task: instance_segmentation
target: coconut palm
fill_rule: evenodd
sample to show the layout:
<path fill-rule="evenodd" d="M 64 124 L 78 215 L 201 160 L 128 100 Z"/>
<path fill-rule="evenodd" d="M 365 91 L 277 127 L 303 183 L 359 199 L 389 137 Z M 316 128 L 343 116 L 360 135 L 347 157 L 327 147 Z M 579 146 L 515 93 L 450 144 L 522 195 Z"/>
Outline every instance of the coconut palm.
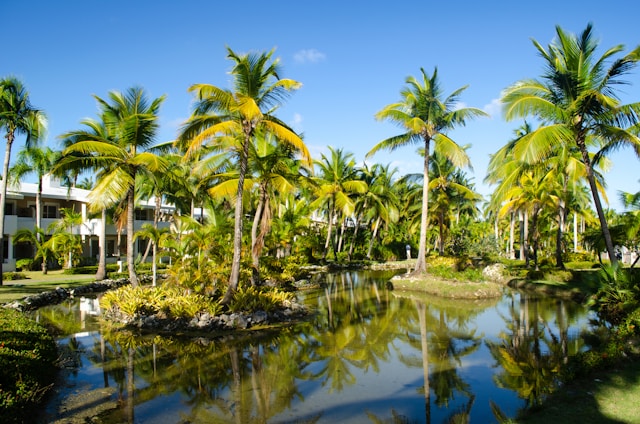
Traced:
<path fill-rule="evenodd" d="M 223 305 L 230 302 L 239 282 L 242 241 L 244 181 L 248 167 L 250 144 L 257 131 L 275 135 L 279 141 L 294 146 L 306 161 L 310 162 L 310 155 L 302 139 L 290 128 L 274 115 L 275 110 L 292 91 L 297 89 L 302 85 L 293 79 L 281 79 L 279 61 L 272 58 L 273 50 L 267 53 L 238 55 L 228 47 L 228 58 L 235 63 L 231 71 L 233 78 L 233 91 L 206 84 L 195 84 L 188 90 L 197 96 L 193 114 L 183 127 L 178 142 L 186 147 L 187 157 L 197 152 L 204 145 L 229 149 L 236 159 L 239 172 L 235 203 L 234 232 L 233 246 L 234 253 L 230 278 L 227 292 L 222 300 Z M 228 144 L 229 138 L 234 140 Z"/>
<path fill-rule="evenodd" d="M 16 135 L 25 134 L 25 146 L 28 148 L 37 143 L 43 134 L 46 127 L 46 118 L 43 112 L 31 105 L 28 92 L 21 81 L 13 77 L 0 79 L 0 129 L 4 130 L 6 140 L 5 155 L 2 174 L 3 178 L 0 184 L 0 285 L 2 285 L 2 266 L 4 255 L 4 224 L 7 188 L 12 146 Z"/>
<path fill-rule="evenodd" d="M 620 44 L 607 50 L 599 57 L 595 54 L 599 44 L 594 38 L 592 25 L 590 23 L 580 35 L 565 32 L 560 26 L 556 27 L 557 38 L 546 48 L 533 39 L 533 44 L 545 62 L 546 70 L 540 79 L 522 80 L 508 87 L 503 94 L 504 113 L 507 120 L 523 117 L 534 116 L 543 123 L 540 127 L 523 137 L 516 148 L 516 156 L 529 163 L 542 162 L 555 153 L 554 146 L 564 144 L 577 146 L 586 170 L 586 174 L 610 260 L 616 262 L 614 248 L 599 194 L 593 166 L 595 159 L 591 158 L 588 144 L 590 136 L 602 144 L 598 155 L 603 156 L 624 145 L 630 145 L 640 157 L 640 140 L 632 126 L 638 122 L 637 115 L 640 110 L 640 103 L 621 105 L 617 95 L 617 86 L 623 82 L 622 78 L 635 66 L 640 56 L 640 47 L 615 61 L 608 67 L 606 63 L 625 48 Z"/>
<path fill-rule="evenodd" d="M 157 262 L 158 246 L 168 237 L 169 233 L 168 228 L 158 228 L 156 223 L 152 224 L 148 223 L 144 223 L 138 231 L 134 234 L 134 239 L 141 238 L 148 239 L 152 245 L 152 286 L 157 286 Z"/>
<path fill-rule="evenodd" d="M 67 268 L 73 268 L 73 256 L 74 252 L 81 252 L 82 248 L 79 235 L 73 234 L 73 230 L 82 224 L 83 220 L 82 213 L 69 208 L 60 208 L 61 215 L 61 219 L 53 222 L 47 229 L 48 233 L 53 233 L 53 237 L 56 239 L 55 244 L 56 250 L 65 254 L 67 258 Z"/>
<path fill-rule="evenodd" d="M 42 148 L 38 146 L 31 146 L 20 151 L 16 163 L 11 168 L 9 172 L 9 179 L 11 184 L 18 185 L 23 178 L 30 174 L 35 173 L 38 181 L 38 186 L 36 194 L 36 228 L 42 228 L 42 199 L 43 177 L 52 170 L 55 162 L 59 156 L 59 152 L 55 152 L 48 147 Z M 35 235 L 40 238 L 40 232 Z M 43 267 L 45 266 L 43 261 Z"/>
<path fill-rule="evenodd" d="M 83 154 L 76 152 L 68 152 L 62 157 L 60 157 L 54 167 L 53 172 L 65 179 L 74 179 L 83 172 L 89 171 L 95 174 L 99 180 L 100 176 L 108 172 L 109 168 L 100 163 L 100 169 L 89 160 L 90 154 Z M 107 128 L 106 123 L 106 117 L 100 120 L 88 119 L 82 120 L 85 129 L 62 134 L 60 137 L 63 146 L 67 147 L 84 140 L 115 140 L 114 128 Z M 100 231 L 98 235 L 99 241 L 99 247 L 98 266 L 95 278 L 99 282 L 107 277 L 106 266 L 106 241 L 107 207 L 101 208 L 101 220 Z M 76 187 L 92 190 L 95 188 L 95 182 L 91 179 L 86 178 Z"/>
<path fill-rule="evenodd" d="M 34 247 L 35 251 L 34 259 L 42 259 L 42 274 L 48 274 L 48 264 L 50 260 L 58 258 L 58 253 L 54 247 L 51 239 L 45 240 L 46 236 L 45 232 L 41 228 L 36 226 L 33 230 L 31 230 L 24 228 L 17 231 L 13 238 L 13 244 L 24 243 L 29 243 Z"/>
<path fill-rule="evenodd" d="M 326 207 L 327 215 L 327 233 L 322 260 L 325 260 L 330 246 L 333 226 L 340 215 L 346 217 L 352 214 L 355 208 L 355 202 L 351 195 L 355 193 L 365 193 L 367 184 L 359 178 L 358 171 L 355 166 L 355 160 L 353 154 L 342 149 L 335 149 L 329 146 L 329 156 L 322 154 L 320 159 L 315 162 L 319 170 L 316 176 L 312 178 L 315 188 L 315 199 L 311 204 L 311 208 L 317 210 Z M 337 261 L 337 248 L 333 248 L 334 257 Z"/>
<path fill-rule="evenodd" d="M 444 156 L 448 158 L 456 166 L 462 167 L 469 164 L 469 159 L 464 150 L 445 133 L 455 127 L 464 125 L 468 119 L 487 115 L 482 110 L 474 108 L 460 108 L 459 98 L 461 94 L 467 87 L 463 87 L 444 97 L 436 67 L 431 77 L 421 68 L 421 80 L 411 76 L 406 79 L 407 87 L 403 88 L 400 93 L 402 98 L 399 102 L 389 104 L 376 114 L 376 118 L 380 120 L 388 120 L 397 124 L 407 132 L 385 139 L 373 147 L 368 153 L 368 157 L 383 149 L 392 150 L 409 144 L 422 143 L 424 148 L 423 185 L 423 191 L 418 258 L 414 274 L 423 273 L 426 269 L 426 252 L 429 182 L 429 165 L 431 142 L 435 143 Z"/>
<path fill-rule="evenodd" d="M 167 160 L 144 150 L 153 144 L 158 128 L 158 112 L 164 96 L 149 101 L 143 89 L 139 87 L 133 87 L 122 93 L 115 91 L 109 93 L 110 102 L 94 95 L 101 110 L 100 117 L 107 132 L 103 133 L 96 131 L 79 131 L 66 134 L 62 137 L 75 141 L 65 148 L 62 160 L 64 164 L 78 161 L 86 167 L 102 170 L 96 185 L 89 195 L 91 209 L 99 211 L 115 205 L 122 201 L 126 201 L 127 253 L 127 265 L 131 283 L 135 288 L 139 283 L 135 270 L 134 255 L 134 217 L 136 182 L 136 175 L 160 171 L 167 168 Z M 84 121 L 92 129 L 96 122 Z"/>

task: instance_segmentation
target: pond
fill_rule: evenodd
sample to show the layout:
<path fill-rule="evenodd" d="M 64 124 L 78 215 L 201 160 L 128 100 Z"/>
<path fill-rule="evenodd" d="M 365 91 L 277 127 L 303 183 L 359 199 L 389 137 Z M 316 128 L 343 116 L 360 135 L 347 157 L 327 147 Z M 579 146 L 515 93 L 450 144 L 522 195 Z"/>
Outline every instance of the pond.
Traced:
<path fill-rule="evenodd" d="M 554 385 L 557 373 L 570 356 L 586 347 L 581 335 L 589 331 L 590 312 L 577 303 L 506 290 L 501 298 L 489 300 L 450 300 L 431 296 L 407 297 L 385 287 L 393 272 L 360 271 L 321 275 L 323 288 L 299 294 L 314 312 L 309 319 L 270 331 L 250 332 L 210 339 L 200 336 L 139 336 L 126 332 L 104 332 L 100 330 L 96 299 L 85 299 L 38 310 L 37 317 L 41 322 L 52 321 L 68 335 L 58 340 L 66 353 L 67 371 L 64 384 L 60 385 L 46 409 L 46 420 L 53 421 L 59 409 L 66 418 L 89 411 L 106 423 L 207 423 L 224 422 L 247 423 L 373 423 L 388 423 L 495 422 L 494 409 L 511 418 L 521 409 L 539 403 Z"/>

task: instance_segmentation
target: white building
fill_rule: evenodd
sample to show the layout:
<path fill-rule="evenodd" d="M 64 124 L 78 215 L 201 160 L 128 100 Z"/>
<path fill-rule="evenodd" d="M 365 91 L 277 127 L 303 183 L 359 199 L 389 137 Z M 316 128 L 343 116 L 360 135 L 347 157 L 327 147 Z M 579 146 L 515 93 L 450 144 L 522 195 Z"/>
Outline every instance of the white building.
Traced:
<path fill-rule="evenodd" d="M 99 251 L 98 238 L 102 223 L 99 215 L 95 217 L 90 217 L 87 210 L 88 204 L 87 196 L 91 191 L 75 188 L 68 189 L 55 179 L 46 176 L 43 180 L 42 199 L 42 216 L 41 227 L 46 230 L 52 223 L 60 219 L 60 208 L 69 208 L 82 213 L 83 224 L 73 229 L 73 233 L 81 236 L 83 247 L 83 256 L 97 258 Z M 8 187 L 7 191 L 5 211 L 5 223 L 3 272 L 14 271 L 16 266 L 16 260 L 24 258 L 33 258 L 34 250 L 30 244 L 23 243 L 13 244 L 13 237 L 17 231 L 25 228 L 33 231 L 36 223 L 35 214 L 36 195 L 38 187 L 37 183 L 21 183 L 19 187 Z M 106 244 L 107 262 L 116 262 L 120 256 L 126 256 L 126 228 L 122 229 L 120 241 L 118 245 L 118 233 L 115 225 L 110 224 L 106 225 Z M 153 219 L 155 207 L 155 198 L 136 206 L 134 227 L 135 231 L 139 230 L 144 223 L 153 223 Z M 174 207 L 170 205 L 162 205 L 161 210 L 164 219 L 159 223 L 159 227 L 169 227 L 168 217 L 174 212 Z M 135 244 L 135 254 L 144 254 L 146 247 L 147 241 L 143 239 L 138 239 Z"/>

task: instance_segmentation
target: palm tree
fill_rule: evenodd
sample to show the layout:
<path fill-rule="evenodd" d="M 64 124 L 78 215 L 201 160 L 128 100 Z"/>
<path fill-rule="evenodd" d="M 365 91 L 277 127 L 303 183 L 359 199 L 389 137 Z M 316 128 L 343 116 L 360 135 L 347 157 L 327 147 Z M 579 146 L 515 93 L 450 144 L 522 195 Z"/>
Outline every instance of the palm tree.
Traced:
<path fill-rule="evenodd" d="M 280 141 L 295 147 L 306 161 L 310 162 L 310 155 L 303 141 L 291 128 L 275 117 L 274 111 L 291 92 L 302 85 L 293 79 L 279 79 L 280 69 L 278 59 L 272 60 L 273 50 L 267 53 L 239 55 L 227 47 L 228 58 L 234 62 L 231 74 L 234 80 L 233 91 L 206 84 L 195 84 L 188 89 L 195 94 L 197 99 L 192 117 L 186 122 L 177 142 L 187 146 L 187 157 L 197 152 L 204 143 L 211 142 L 226 147 L 229 143 L 220 143 L 221 139 L 233 138 L 232 153 L 236 158 L 239 173 L 235 204 L 234 231 L 233 247 L 234 253 L 230 278 L 227 292 L 222 300 L 223 305 L 230 302 L 239 282 L 242 241 L 244 180 L 247 172 L 249 157 L 249 147 L 257 131 L 275 135 Z"/>
<path fill-rule="evenodd" d="M 313 176 L 312 180 L 316 187 L 315 192 L 316 199 L 311 204 L 312 209 L 326 208 L 328 212 L 328 221 L 326 242 L 324 247 L 323 260 L 325 260 L 331 243 L 332 229 L 340 214 L 345 217 L 351 215 L 355 208 L 355 202 L 350 196 L 354 193 L 362 193 L 366 191 L 367 184 L 359 178 L 358 171 L 355 166 L 355 160 L 352 153 L 346 152 L 341 148 L 335 149 L 329 146 L 330 156 L 322 154 L 320 159 L 315 162 L 319 169 L 317 178 Z M 337 248 L 333 248 L 334 257 L 337 261 Z"/>
<path fill-rule="evenodd" d="M 6 144 L 2 178 L 0 185 L 0 285 L 2 285 L 2 267 L 4 255 L 4 224 L 6 201 L 5 203 L 7 189 L 11 151 L 16 135 L 22 134 L 26 135 L 25 146 L 28 148 L 37 143 L 43 134 L 46 126 L 46 118 L 43 112 L 35 108 L 31 105 L 28 92 L 20 80 L 12 77 L 0 79 L 0 128 L 5 131 Z"/>
<path fill-rule="evenodd" d="M 91 156 L 90 154 L 81 154 L 77 152 L 72 153 L 67 152 L 64 157 L 59 157 L 52 172 L 60 176 L 64 179 L 74 179 L 84 171 L 91 171 L 96 174 L 99 181 L 100 176 L 108 172 L 108 168 L 94 168 L 94 164 L 85 160 Z M 88 128 L 83 130 L 73 131 L 60 136 L 63 146 L 67 147 L 84 140 L 115 140 L 113 128 L 110 129 L 106 127 L 106 123 L 107 117 L 100 120 L 86 119 L 81 122 Z M 99 241 L 99 251 L 98 266 L 95 278 L 99 282 L 107 277 L 106 266 L 106 241 L 107 207 L 101 208 L 101 220 L 100 231 L 98 235 Z M 95 188 L 95 183 L 92 179 L 86 178 L 76 187 L 92 190 Z"/>
<path fill-rule="evenodd" d="M 152 286 L 157 286 L 157 258 L 158 248 L 168 236 L 169 232 L 168 228 L 158 228 L 156 223 L 152 224 L 144 223 L 134 236 L 134 239 L 141 237 L 149 240 L 152 244 Z"/>
<path fill-rule="evenodd" d="M 34 259 L 42 259 L 42 274 L 48 274 L 48 264 L 49 260 L 58 258 L 57 252 L 53 245 L 52 239 L 45 240 L 46 236 L 45 232 L 41 228 L 36 226 L 33 230 L 31 230 L 24 228 L 17 231 L 13 238 L 14 244 L 23 243 L 29 243 L 34 247 L 35 251 Z"/>
<path fill-rule="evenodd" d="M 424 150 L 423 183 L 423 192 L 418 259 L 414 273 L 423 273 L 426 269 L 426 249 L 428 206 L 430 144 L 433 140 L 438 146 L 440 151 L 456 166 L 462 167 L 469 163 L 469 159 L 464 150 L 444 132 L 465 124 L 468 119 L 487 115 L 482 110 L 474 108 L 460 108 L 459 99 L 461 94 L 467 87 L 463 87 L 444 98 L 436 67 L 430 77 L 421 67 L 422 81 L 410 76 L 406 79 L 407 87 L 401 90 L 402 100 L 388 105 L 375 115 L 378 120 L 388 120 L 397 124 L 407 131 L 399 135 L 391 137 L 380 142 L 368 152 L 367 157 L 371 156 L 381 149 L 393 150 L 408 144 L 423 143 Z"/>
<path fill-rule="evenodd" d="M 81 225 L 83 221 L 82 213 L 69 208 L 60 208 L 62 217 L 59 221 L 54 221 L 47 229 L 48 232 L 53 233 L 54 237 L 57 236 L 56 247 L 67 256 L 67 268 L 73 268 L 73 255 L 74 251 L 81 250 L 81 244 L 79 236 L 73 234 L 73 228 Z"/>
<path fill-rule="evenodd" d="M 97 210 L 106 209 L 122 201 L 126 201 L 127 251 L 127 265 L 131 284 L 135 287 L 139 284 L 135 270 L 134 255 L 134 217 L 136 182 L 136 175 L 160 171 L 167 168 L 167 160 L 143 150 L 150 147 L 154 141 L 158 128 L 158 112 L 164 96 L 149 102 L 143 88 L 133 87 L 122 93 L 115 91 L 109 93 L 110 103 L 97 96 L 94 96 L 101 110 L 101 118 L 107 130 L 106 134 L 95 131 L 80 131 L 69 133 L 62 136 L 75 141 L 63 151 L 63 163 L 79 161 L 87 167 L 102 170 L 96 185 L 89 196 L 92 209 Z"/>
<path fill-rule="evenodd" d="M 561 27 L 556 27 L 557 39 L 546 48 L 533 39 L 534 46 L 545 62 L 546 70 L 540 80 L 532 79 L 519 81 L 506 89 L 503 95 L 504 113 L 507 120 L 534 115 L 544 123 L 539 128 L 524 136 L 516 149 L 516 156 L 529 163 L 545 161 L 554 151 L 553 146 L 560 144 L 576 145 L 586 170 L 586 175 L 598 216 L 607 251 L 612 262 L 616 261 L 614 248 L 599 194 L 593 165 L 598 159 L 590 157 L 588 142 L 591 137 L 603 144 L 597 156 L 603 156 L 624 145 L 630 145 L 640 157 L 640 140 L 633 130 L 633 125 L 638 123 L 637 115 L 640 111 L 640 103 L 621 105 L 616 94 L 616 86 L 624 82 L 620 80 L 635 66 L 640 56 L 640 47 L 615 61 L 607 68 L 607 61 L 623 50 L 624 46 L 618 45 L 609 49 L 600 57 L 595 56 L 598 43 L 593 37 L 592 25 L 590 23 L 579 36 L 565 32 Z"/>
<path fill-rule="evenodd" d="M 445 227 L 450 226 L 454 208 L 457 204 L 461 206 L 466 202 L 470 202 L 474 203 L 480 200 L 481 196 L 470 187 L 464 177 L 464 173 L 458 168 L 454 166 L 450 160 L 435 151 L 432 156 L 430 164 L 431 168 L 431 175 L 429 185 L 429 189 L 434 195 L 432 198 L 432 204 L 438 224 L 439 234 L 439 254 L 444 256 L 444 247 L 446 238 Z M 469 146 L 464 146 L 465 150 Z"/>
<path fill-rule="evenodd" d="M 55 152 L 48 147 L 43 148 L 36 146 L 31 146 L 20 151 L 16 163 L 11 168 L 9 172 L 9 179 L 12 184 L 19 184 L 24 177 L 32 173 L 36 174 L 38 181 L 38 188 L 36 194 L 36 222 L 35 226 L 42 229 L 42 199 L 43 177 L 52 170 L 55 162 L 59 156 L 59 152 Z M 40 233 L 36 233 L 36 237 L 40 238 Z M 43 267 L 46 265 L 43 261 Z"/>

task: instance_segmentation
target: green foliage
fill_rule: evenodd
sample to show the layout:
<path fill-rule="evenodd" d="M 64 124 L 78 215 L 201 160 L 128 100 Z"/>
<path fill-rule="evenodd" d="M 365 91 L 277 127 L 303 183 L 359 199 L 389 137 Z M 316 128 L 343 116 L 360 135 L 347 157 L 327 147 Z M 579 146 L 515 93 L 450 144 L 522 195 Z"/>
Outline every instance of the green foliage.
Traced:
<path fill-rule="evenodd" d="M 7 273 L 3 273 L 3 279 L 6 281 L 20 280 L 27 279 L 27 277 L 24 273 L 16 272 L 5 272 Z"/>
<path fill-rule="evenodd" d="M 37 264 L 35 263 L 34 259 L 28 258 L 24 258 L 16 261 L 16 270 L 25 271 L 31 271 L 36 269 Z"/>
<path fill-rule="evenodd" d="M 602 279 L 603 283 L 600 289 L 589 301 L 589 305 L 595 309 L 600 317 L 610 323 L 616 325 L 620 324 L 630 312 L 636 309 L 640 303 L 640 290 L 638 286 L 632 282 L 628 272 L 617 263 L 615 265 L 605 264 L 599 272 L 598 277 Z"/>
<path fill-rule="evenodd" d="M 277 284 L 290 283 L 300 278 L 304 275 L 304 271 L 301 270 L 302 267 L 308 264 L 306 256 L 299 253 L 281 258 L 277 258 L 269 256 L 262 257 L 260 262 L 261 270 L 260 270 L 262 278 L 275 282 Z"/>
<path fill-rule="evenodd" d="M 613 368 L 621 361 L 625 361 L 632 357 L 637 357 L 637 351 L 634 352 L 634 348 L 632 340 L 637 340 L 640 335 L 640 308 L 637 308 L 632 311 L 622 320 L 618 326 L 610 330 L 606 328 L 591 340 L 592 347 L 587 351 L 581 352 L 576 355 L 571 357 L 568 365 L 563 370 L 563 378 L 565 381 L 589 375 L 595 371 Z"/>
<path fill-rule="evenodd" d="M 55 341 L 44 327 L 20 313 L 10 309 L 0 308 L 0 411 L 3 421 L 8 423 L 12 422 L 19 423 L 29 421 L 29 415 L 43 398 L 52 385 L 56 371 L 57 350 Z"/>
<path fill-rule="evenodd" d="M 85 266 L 70 268 L 63 270 L 63 274 L 69 275 L 88 274 L 95 274 L 97 271 L 97 265 L 91 265 L 89 266 Z M 107 272 L 112 273 L 110 272 L 115 272 L 119 269 L 117 264 L 107 264 L 106 267 Z"/>
<path fill-rule="evenodd" d="M 215 299 L 170 286 L 146 287 L 135 287 L 128 286 L 105 293 L 100 300 L 100 306 L 106 310 L 116 309 L 130 317 L 138 315 L 152 315 L 160 313 L 169 318 L 191 318 L 201 312 L 207 312 L 213 315 L 221 313 L 222 308 Z"/>
<path fill-rule="evenodd" d="M 292 300 L 294 295 L 292 293 L 277 289 L 250 286 L 246 287 L 240 287 L 235 294 L 233 300 L 229 306 L 229 310 L 233 312 L 238 312 L 243 311 L 247 312 L 260 310 L 269 312 L 283 306 L 283 304 Z"/>

